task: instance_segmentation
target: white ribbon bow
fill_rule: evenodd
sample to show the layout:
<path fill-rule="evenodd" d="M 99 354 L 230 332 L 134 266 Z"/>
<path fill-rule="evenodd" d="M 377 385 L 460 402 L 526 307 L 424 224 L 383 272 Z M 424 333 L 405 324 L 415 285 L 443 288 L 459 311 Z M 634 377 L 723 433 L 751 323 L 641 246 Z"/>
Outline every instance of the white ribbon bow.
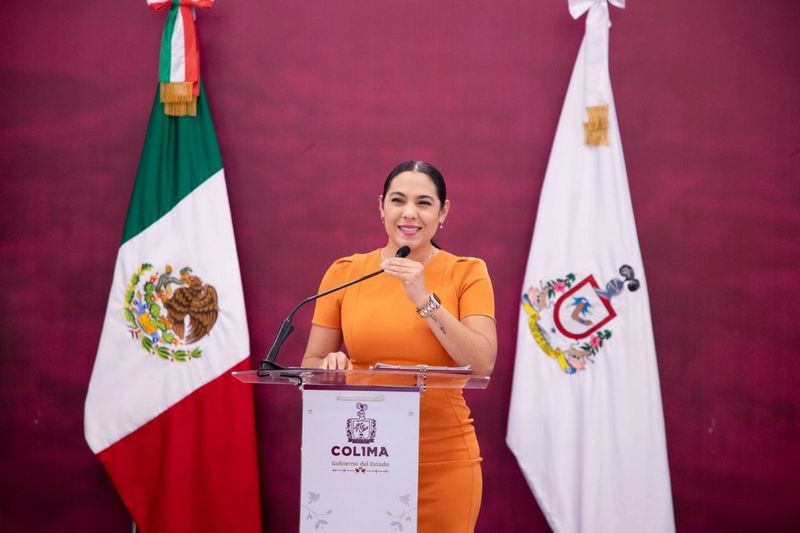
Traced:
<path fill-rule="evenodd" d="M 568 6 L 570 14 L 574 19 L 578 18 L 591 8 L 595 4 L 601 4 L 610 3 L 618 8 L 625 9 L 625 0 L 568 0 Z"/>

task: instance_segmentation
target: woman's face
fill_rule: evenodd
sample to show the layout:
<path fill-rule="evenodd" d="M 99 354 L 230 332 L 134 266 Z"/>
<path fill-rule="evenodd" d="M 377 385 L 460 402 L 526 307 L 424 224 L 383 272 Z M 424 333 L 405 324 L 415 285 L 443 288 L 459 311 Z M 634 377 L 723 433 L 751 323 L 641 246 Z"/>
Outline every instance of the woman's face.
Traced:
<path fill-rule="evenodd" d="M 442 206 L 437 196 L 436 188 L 430 177 L 423 173 L 411 171 L 407 171 L 399 174 L 393 179 L 385 197 L 380 197 L 380 211 L 383 218 L 390 245 L 395 249 L 407 244 L 412 250 L 428 245 L 438 229 L 439 224 L 443 223 L 449 210 L 449 199 Z"/>

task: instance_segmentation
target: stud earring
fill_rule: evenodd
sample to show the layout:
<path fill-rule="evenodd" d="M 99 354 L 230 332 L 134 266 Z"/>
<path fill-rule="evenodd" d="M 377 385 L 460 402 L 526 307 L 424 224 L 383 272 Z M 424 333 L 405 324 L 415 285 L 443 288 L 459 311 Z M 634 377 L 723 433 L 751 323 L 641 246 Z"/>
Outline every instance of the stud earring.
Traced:
<path fill-rule="evenodd" d="M 443 222 L 440 222 L 439 227 L 439 229 L 443 229 L 444 227 L 444 226 Z"/>

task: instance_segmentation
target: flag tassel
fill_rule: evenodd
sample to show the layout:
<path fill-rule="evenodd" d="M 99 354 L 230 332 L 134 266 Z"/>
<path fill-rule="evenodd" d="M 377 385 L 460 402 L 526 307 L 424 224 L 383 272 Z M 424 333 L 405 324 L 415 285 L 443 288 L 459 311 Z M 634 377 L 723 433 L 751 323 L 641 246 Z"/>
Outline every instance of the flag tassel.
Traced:
<path fill-rule="evenodd" d="M 608 134 L 608 104 L 592 106 L 587 107 L 588 121 L 583 123 L 585 138 L 585 144 L 589 146 L 609 145 Z"/>
<path fill-rule="evenodd" d="M 164 106 L 164 111 L 167 116 L 197 116 L 197 99 L 194 93 L 193 86 L 193 82 L 160 82 L 160 101 Z"/>

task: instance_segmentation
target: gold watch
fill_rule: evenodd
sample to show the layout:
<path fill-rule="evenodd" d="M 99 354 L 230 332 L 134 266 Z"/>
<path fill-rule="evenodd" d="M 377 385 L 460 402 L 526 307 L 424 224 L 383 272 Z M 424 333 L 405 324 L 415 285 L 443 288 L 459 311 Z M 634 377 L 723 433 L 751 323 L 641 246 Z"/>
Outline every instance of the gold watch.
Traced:
<path fill-rule="evenodd" d="M 426 304 L 416 310 L 419 316 L 425 319 L 434 311 L 441 307 L 441 301 L 435 293 L 431 293 Z"/>

